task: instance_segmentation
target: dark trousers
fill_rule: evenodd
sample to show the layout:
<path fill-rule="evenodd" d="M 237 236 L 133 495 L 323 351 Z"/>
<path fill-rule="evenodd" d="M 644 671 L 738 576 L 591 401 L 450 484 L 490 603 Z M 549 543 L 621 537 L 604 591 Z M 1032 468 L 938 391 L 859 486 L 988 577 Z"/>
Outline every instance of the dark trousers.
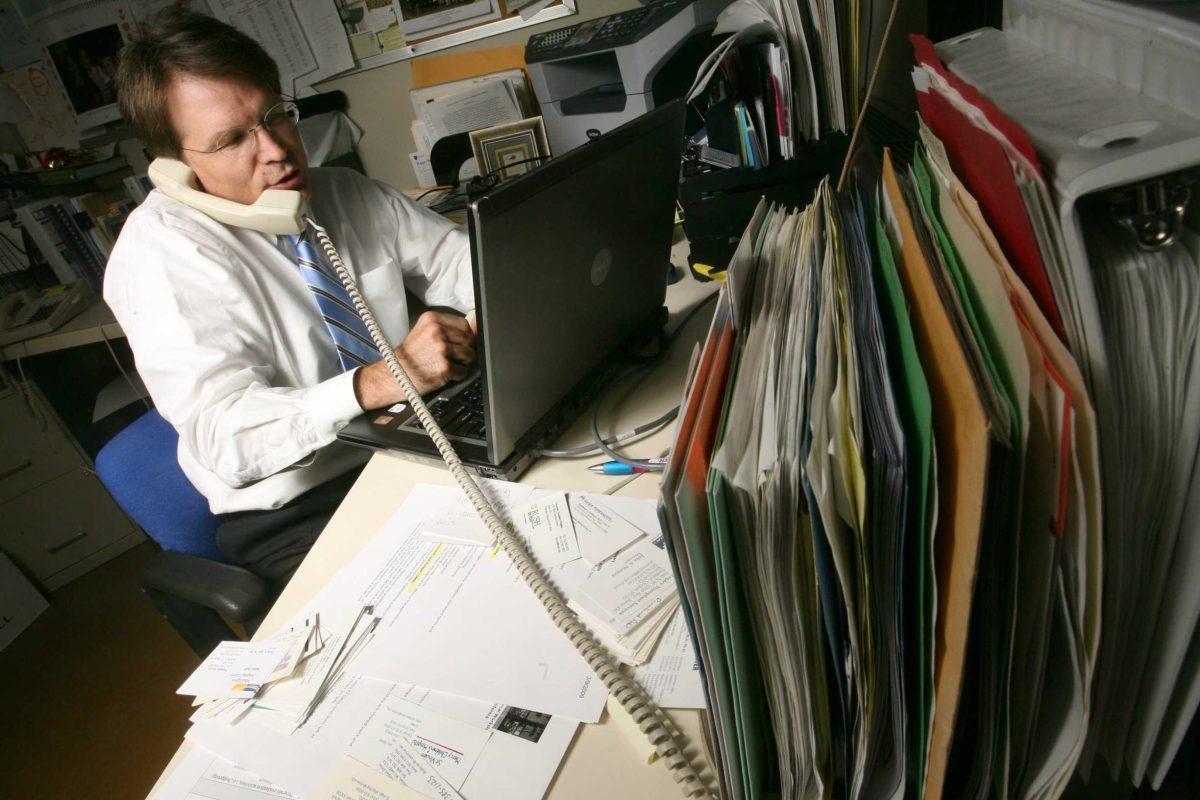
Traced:
<path fill-rule="evenodd" d="M 226 515 L 216 534 L 217 547 L 231 563 L 241 566 L 281 587 L 288 581 L 313 545 L 363 469 L 358 467 L 302 494 L 277 510 L 237 512 Z"/>

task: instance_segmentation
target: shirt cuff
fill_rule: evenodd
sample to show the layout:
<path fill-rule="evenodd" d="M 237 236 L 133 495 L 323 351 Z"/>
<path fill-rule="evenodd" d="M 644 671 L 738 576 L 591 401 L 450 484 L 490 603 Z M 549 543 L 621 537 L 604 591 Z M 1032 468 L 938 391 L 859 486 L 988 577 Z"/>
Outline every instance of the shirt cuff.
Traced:
<path fill-rule="evenodd" d="M 357 370 L 350 370 L 322 382 L 314 387 L 307 393 L 304 402 L 315 432 L 322 444 L 332 441 L 340 430 L 351 420 L 360 415 L 363 411 L 356 398 L 354 388 L 354 376 Z"/>

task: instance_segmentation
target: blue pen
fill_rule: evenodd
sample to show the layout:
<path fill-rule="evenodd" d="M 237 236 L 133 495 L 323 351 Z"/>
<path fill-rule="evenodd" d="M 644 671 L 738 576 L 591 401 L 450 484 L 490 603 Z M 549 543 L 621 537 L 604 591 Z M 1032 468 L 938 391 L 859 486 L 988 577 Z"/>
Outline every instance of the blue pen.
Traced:
<path fill-rule="evenodd" d="M 623 476 L 641 473 L 650 471 L 649 469 L 629 465 L 622 462 L 611 461 L 600 464 L 591 465 L 586 469 L 598 474 Z M 665 458 L 659 458 L 645 459 L 644 462 L 648 464 L 660 465 L 665 463 L 669 460 Z"/>

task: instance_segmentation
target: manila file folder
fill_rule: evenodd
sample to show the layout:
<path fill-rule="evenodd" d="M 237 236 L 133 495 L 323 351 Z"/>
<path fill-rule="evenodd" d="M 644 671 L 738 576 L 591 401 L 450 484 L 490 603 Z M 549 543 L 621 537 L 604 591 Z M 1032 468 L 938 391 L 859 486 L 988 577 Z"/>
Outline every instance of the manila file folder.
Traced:
<path fill-rule="evenodd" d="M 899 275 L 909 302 L 920 356 L 927 372 L 938 463 L 938 520 L 934 550 L 938 597 L 935 672 L 936 704 L 932 724 L 925 789 L 929 800 L 939 800 L 942 793 L 963 674 L 986 489 L 991 443 L 988 418 L 967 358 L 937 290 L 933 275 L 922 251 L 896 176 L 890 152 L 884 152 L 883 181 L 886 222 L 898 259 Z"/>

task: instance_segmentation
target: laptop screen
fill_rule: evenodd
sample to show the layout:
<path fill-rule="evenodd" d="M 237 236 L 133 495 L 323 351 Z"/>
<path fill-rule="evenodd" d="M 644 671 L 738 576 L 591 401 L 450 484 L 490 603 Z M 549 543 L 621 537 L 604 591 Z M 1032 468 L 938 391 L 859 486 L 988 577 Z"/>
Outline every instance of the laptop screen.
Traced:
<path fill-rule="evenodd" d="M 677 102 L 658 108 L 597 139 L 555 158 L 536 170 L 500 186 L 470 205 L 469 226 L 476 269 L 476 292 L 489 411 L 489 454 L 497 464 L 510 454 L 520 439 L 583 379 L 654 314 L 664 301 L 680 162 L 684 108 Z"/>

